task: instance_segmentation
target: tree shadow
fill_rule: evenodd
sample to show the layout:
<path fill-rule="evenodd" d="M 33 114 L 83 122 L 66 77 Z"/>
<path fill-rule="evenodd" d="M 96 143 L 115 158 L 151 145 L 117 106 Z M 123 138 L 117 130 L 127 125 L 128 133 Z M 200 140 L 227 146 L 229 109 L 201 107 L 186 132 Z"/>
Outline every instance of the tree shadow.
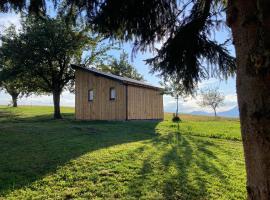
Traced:
<path fill-rule="evenodd" d="M 133 122 L 113 122 L 91 121 L 80 121 L 74 120 L 72 114 L 62 114 L 66 117 L 62 120 L 52 120 L 50 115 L 41 115 L 33 117 L 26 117 L 22 118 L 14 116 L 12 120 L 4 119 L 5 123 L 1 123 L 0 136 L 0 196 L 7 194 L 12 191 L 28 185 L 37 180 L 41 179 L 45 176 L 52 173 L 69 161 L 89 152 L 116 145 L 132 142 L 152 139 L 158 136 L 156 135 L 155 128 L 159 122 L 155 121 Z M 3 118 L 9 113 L 1 114 Z"/>
<path fill-rule="evenodd" d="M 215 143 L 198 139 L 195 137 L 183 135 L 179 133 L 169 133 L 169 134 L 154 138 L 150 142 L 146 141 L 146 145 L 152 145 L 155 147 L 144 160 L 138 177 L 130 182 L 129 187 L 129 193 L 133 196 L 138 199 L 146 197 L 142 192 L 145 187 L 153 187 L 148 189 L 150 191 L 155 191 L 157 184 L 160 188 L 164 188 L 158 193 L 162 193 L 162 197 L 157 197 L 164 199 L 208 199 L 207 183 L 202 174 L 208 174 L 217 178 L 225 184 L 226 184 L 226 180 L 225 176 L 220 169 L 206 158 L 212 159 L 218 161 L 215 153 L 208 149 L 211 147 L 219 147 Z M 152 177 L 156 176 L 163 177 L 156 180 L 156 184 L 150 183 L 146 179 L 151 176 Z M 156 171 L 154 163 L 157 163 L 157 159 L 161 163 L 162 169 Z M 160 151 L 165 151 L 165 153 L 158 155 Z M 165 174 L 156 174 L 158 171 Z M 147 185 L 152 184 L 152 186 Z"/>
<path fill-rule="evenodd" d="M 9 107 L 5 107 L 7 108 L 1 108 L 0 111 L 0 122 L 8 121 L 13 119 L 19 116 L 15 113 L 10 111 Z"/>
<path fill-rule="evenodd" d="M 29 117 L 25 116 L 24 115 L 17 112 L 11 112 L 13 111 L 9 109 L 11 108 L 1 108 L 0 111 L 0 122 L 3 123 L 14 122 L 12 123 L 21 122 L 26 122 L 30 123 L 35 122 L 42 122 L 55 121 L 55 119 L 53 119 L 53 115 L 51 114 L 44 114 L 32 116 Z M 74 118 L 74 114 L 72 113 L 62 113 L 63 121 L 68 120 L 73 120 Z"/>

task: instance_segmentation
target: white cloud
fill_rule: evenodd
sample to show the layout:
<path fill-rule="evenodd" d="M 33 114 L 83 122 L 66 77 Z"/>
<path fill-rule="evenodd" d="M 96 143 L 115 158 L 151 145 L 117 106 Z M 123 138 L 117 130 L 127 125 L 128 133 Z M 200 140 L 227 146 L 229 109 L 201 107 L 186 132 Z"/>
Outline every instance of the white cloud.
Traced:
<path fill-rule="evenodd" d="M 8 104 L 11 100 L 11 98 L 9 98 L 9 96 L 2 91 L 0 91 L 0 105 L 4 104 Z"/>
<path fill-rule="evenodd" d="M 197 102 L 199 101 L 201 95 L 197 95 L 196 98 L 194 98 L 190 97 L 185 100 L 181 99 L 179 101 L 179 112 L 186 113 L 188 113 L 194 111 L 202 111 L 211 112 L 213 111 L 209 108 L 203 108 L 199 106 Z M 29 96 L 31 97 L 19 99 L 18 103 L 22 105 L 44 105 L 53 106 L 53 99 L 51 95 L 42 95 L 40 96 L 34 95 Z M 221 112 L 229 110 L 234 107 L 237 106 L 237 98 L 236 94 L 228 94 L 226 95 L 225 96 L 225 104 L 218 109 L 219 112 Z M 61 106 L 70 106 L 74 107 L 75 105 L 75 95 L 70 93 L 66 90 L 61 96 Z M 175 112 L 176 108 L 176 101 L 173 97 L 166 95 L 164 95 L 164 111 L 167 112 Z M 4 93 L 5 92 L 0 92 L 0 105 L 6 105 L 10 103 L 11 99 L 9 95 Z"/>
<path fill-rule="evenodd" d="M 52 95 L 38 95 L 40 96 L 34 95 L 32 95 L 26 98 L 25 97 L 18 100 L 18 104 L 21 105 L 44 105 L 53 106 L 53 99 Z M 69 106 L 74 107 L 75 105 L 75 95 L 66 91 L 62 93 L 61 98 L 61 106 Z M 7 105 L 11 103 L 11 97 L 7 94 L 3 92 L 0 92 L 0 105 Z"/>
<path fill-rule="evenodd" d="M 179 112 L 187 113 L 190 112 L 197 110 L 201 110 L 197 103 L 197 100 L 191 97 L 188 98 L 184 100 L 180 98 L 179 101 Z M 173 97 L 166 95 L 164 97 L 164 111 L 167 112 L 175 112 L 176 108 L 176 101 Z"/>
<path fill-rule="evenodd" d="M 179 112 L 186 113 L 188 113 L 194 111 L 199 111 L 212 112 L 211 108 L 207 108 L 201 107 L 197 104 L 201 97 L 202 96 L 198 95 L 194 98 L 190 97 L 185 100 L 181 99 L 179 101 Z M 222 105 L 219 109 L 218 107 L 218 112 L 221 112 L 229 110 L 236 106 L 237 106 L 237 98 L 236 94 L 228 94 L 226 95 L 225 96 L 224 105 Z M 167 112 L 175 112 L 176 108 L 176 100 L 172 97 L 165 95 L 164 98 L 164 111 Z"/>
<path fill-rule="evenodd" d="M 220 80 L 219 82 L 219 80 L 214 78 L 210 78 L 210 79 L 202 81 L 198 83 L 198 88 L 201 89 L 207 88 L 209 87 L 213 88 L 211 87 L 218 87 L 219 85 Z"/>
<path fill-rule="evenodd" d="M 233 103 L 237 102 L 237 95 L 235 94 L 229 94 L 225 95 L 225 101 L 229 103 Z"/>
<path fill-rule="evenodd" d="M 21 25 L 20 20 L 20 16 L 19 14 L 11 13 L 12 14 L 8 13 L 4 13 L 6 14 L 1 13 L 0 16 L 0 33 L 12 24 L 14 24 L 16 26 L 17 30 L 20 29 Z"/>

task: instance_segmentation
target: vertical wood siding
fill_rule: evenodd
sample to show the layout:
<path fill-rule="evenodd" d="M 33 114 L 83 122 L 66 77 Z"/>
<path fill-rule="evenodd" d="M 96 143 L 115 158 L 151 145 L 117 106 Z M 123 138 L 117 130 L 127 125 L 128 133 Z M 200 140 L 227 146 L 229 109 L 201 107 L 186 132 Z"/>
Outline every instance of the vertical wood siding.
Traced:
<path fill-rule="evenodd" d="M 81 70 L 76 70 L 75 77 L 75 113 L 76 119 L 89 120 L 126 120 L 126 86 L 117 81 L 109 79 L 89 73 L 87 73 Z M 116 100 L 110 100 L 109 91 L 112 86 L 116 89 Z M 90 102 L 88 100 L 88 90 L 94 89 L 94 100 Z"/>
<path fill-rule="evenodd" d="M 127 120 L 137 119 L 135 120 L 144 119 L 163 119 L 163 97 L 160 91 L 153 89 L 129 85 L 128 86 L 124 85 L 120 82 L 113 80 L 100 76 L 85 72 L 81 70 L 76 70 L 75 77 L 75 115 L 76 119 L 85 120 Z M 116 100 L 110 100 L 110 88 L 113 87 L 116 89 Z M 88 99 L 88 91 L 93 88 L 94 94 L 94 100 L 89 102 Z"/>
<path fill-rule="evenodd" d="M 160 91 L 146 88 L 133 86 L 129 85 L 128 88 L 128 119 L 163 119 L 164 116 L 163 111 L 163 96 Z"/>

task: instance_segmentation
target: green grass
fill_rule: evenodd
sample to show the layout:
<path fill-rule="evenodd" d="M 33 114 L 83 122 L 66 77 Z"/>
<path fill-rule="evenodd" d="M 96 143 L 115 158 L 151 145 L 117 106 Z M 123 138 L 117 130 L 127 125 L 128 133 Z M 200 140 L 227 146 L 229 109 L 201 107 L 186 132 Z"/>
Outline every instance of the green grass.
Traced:
<path fill-rule="evenodd" d="M 223 118 L 217 117 L 219 118 L 212 117 L 200 116 L 184 115 L 179 116 L 181 117 L 182 121 L 179 126 L 180 132 L 183 134 L 187 134 L 197 136 L 201 136 L 213 138 L 236 140 L 240 141 L 241 139 L 240 128 L 240 124 L 239 119 L 231 118 Z M 175 130 L 177 128 L 177 124 L 172 124 L 170 119 L 172 118 L 172 114 L 167 113 L 165 116 L 166 122 L 161 125 L 166 129 L 170 127 Z"/>
<path fill-rule="evenodd" d="M 65 119 L 56 121 L 51 119 L 52 107 L 28 107 L 12 108 L 0 107 L 0 199 L 155 199 L 227 199 L 246 199 L 245 183 L 246 179 L 245 175 L 242 144 L 240 140 L 239 121 L 230 119 L 217 119 L 206 117 L 198 117 L 186 115 L 182 116 L 183 121 L 180 125 L 180 132 L 176 132 L 177 128 L 169 119 L 169 114 L 164 122 L 144 121 L 117 122 L 83 121 L 77 121 L 73 119 L 74 108 L 62 108 Z"/>

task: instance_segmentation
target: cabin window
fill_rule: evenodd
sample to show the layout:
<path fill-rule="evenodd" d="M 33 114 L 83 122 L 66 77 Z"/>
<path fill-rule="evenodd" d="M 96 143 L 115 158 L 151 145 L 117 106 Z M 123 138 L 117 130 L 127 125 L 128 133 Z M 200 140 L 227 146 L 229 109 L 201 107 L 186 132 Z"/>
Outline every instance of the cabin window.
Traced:
<path fill-rule="evenodd" d="M 88 90 L 88 101 L 93 101 L 94 99 L 94 93 L 93 89 L 89 89 L 91 90 Z"/>
<path fill-rule="evenodd" d="M 111 87 L 110 90 L 110 100 L 115 100 L 116 98 L 116 92 L 115 88 Z"/>

